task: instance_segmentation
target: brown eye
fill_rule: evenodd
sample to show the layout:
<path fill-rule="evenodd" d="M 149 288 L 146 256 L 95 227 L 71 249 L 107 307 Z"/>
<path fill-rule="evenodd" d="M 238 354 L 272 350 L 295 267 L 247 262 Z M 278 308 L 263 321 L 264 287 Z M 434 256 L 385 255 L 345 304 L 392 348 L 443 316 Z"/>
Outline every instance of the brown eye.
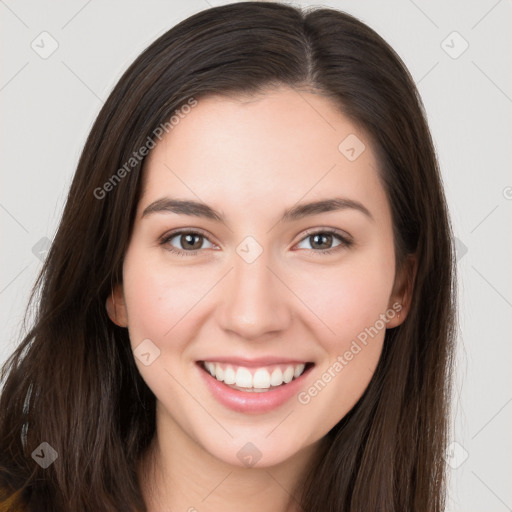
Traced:
<path fill-rule="evenodd" d="M 201 249 L 203 237 L 200 235 L 190 233 L 188 234 L 184 234 L 178 235 L 180 244 L 183 249 L 196 250 Z"/>
<path fill-rule="evenodd" d="M 333 241 L 333 236 L 330 234 L 319 233 L 319 234 L 310 235 L 310 240 L 312 240 L 311 245 L 313 249 L 327 249 L 331 248 Z M 330 247 L 325 247 L 326 244 Z"/>
<path fill-rule="evenodd" d="M 348 247 L 352 244 L 351 240 L 334 230 L 324 230 L 310 233 L 300 241 L 298 247 L 302 249 L 310 249 L 318 253 L 326 253 L 335 252 L 336 250 Z M 300 247 L 304 242 L 308 242 L 309 247 Z"/>
<path fill-rule="evenodd" d="M 179 231 L 171 234 L 165 237 L 161 242 L 162 245 L 166 247 L 167 250 L 182 255 L 187 255 L 187 253 L 193 254 L 202 249 L 205 242 L 210 243 L 210 249 L 214 245 L 201 233 L 193 231 Z"/>

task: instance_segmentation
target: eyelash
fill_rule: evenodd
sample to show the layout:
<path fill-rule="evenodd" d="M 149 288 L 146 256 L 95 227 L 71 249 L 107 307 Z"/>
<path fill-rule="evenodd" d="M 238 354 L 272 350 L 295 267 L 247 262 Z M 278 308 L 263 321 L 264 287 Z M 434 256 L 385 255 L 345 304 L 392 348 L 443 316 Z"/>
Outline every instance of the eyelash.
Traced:
<path fill-rule="evenodd" d="M 310 249 L 315 255 L 322 255 L 331 254 L 343 248 L 349 248 L 353 245 L 353 241 L 348 237 L 343 235 L 338 231 L 332 228 L 326 228 L 318 230 L 313 230 L 306 232 L 305 236 L 297 243 L 299 243 L 310 237 L 320 234 L 326 234 L 335 236 L 341 243 L 338 245 L 329 249 L 318 250 Z M 189 229 L 191 230 L 181 230 L 164 235 L 159 242 L 161 246 L 168 245 L 165 249 L 179 256 L 187 257 L 196 255 L 201 249 L 186 251 L 180 250 L 168 244 L 168 242 L 179 235 L 188 234 L 196 235 L 204 238 L 208 240 L 208 237 L 200 231 Z"/>

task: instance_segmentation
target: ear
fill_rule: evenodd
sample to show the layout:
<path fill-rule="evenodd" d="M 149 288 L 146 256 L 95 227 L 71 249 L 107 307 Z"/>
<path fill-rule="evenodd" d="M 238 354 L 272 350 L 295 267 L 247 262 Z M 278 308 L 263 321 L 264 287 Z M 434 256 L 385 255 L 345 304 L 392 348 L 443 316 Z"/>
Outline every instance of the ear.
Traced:
<path fill-rule="evenodd" d="M 106 302 L 106 309 L 109 317 L 113 323 L 121 327 L 127 327 L 128 323 L 126 304 L 125 303 L 122 284 L 117 284 L 112 290 L 111 294 L 107 297 Z"/>
<path fill-rule="evenodd" d="M 417 258 L 415 254 L 411 254 L 406 256 L 403 266 L 397 273 L 392 293 L 389 302 L 388 307 L 397 313 L 394 317 L 389 320 L 387 324 L 387 328 L 392 328 L 402 324 L 406 318 L 410 309 L 413 294 L 417 268 Z"/>

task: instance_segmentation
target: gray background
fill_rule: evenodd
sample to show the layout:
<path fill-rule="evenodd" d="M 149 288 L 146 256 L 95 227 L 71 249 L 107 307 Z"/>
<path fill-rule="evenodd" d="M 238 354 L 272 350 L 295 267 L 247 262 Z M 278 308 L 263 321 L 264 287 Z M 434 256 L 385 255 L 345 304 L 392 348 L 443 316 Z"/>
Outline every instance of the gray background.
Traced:
<path fill-rule="evenodd" d="M 512 304 L 510 215 L 512 206 L 511 145 L 512 141 L 511 0 L 487 0 L 467 2 L 357 1 L 295 2 L 294 4 L 331 6 L 352 13 L 380 33 L 398 52 L 415 78 L 427 110 L 429 122 L 438 153 L 457 242 L 459 282 L 459 347 L 454 402 L 452 448 L 446 456 L 451 468 L 449 511 L 503 512 L 512 509 L 511 425 L 512 407 L 510 322 Z M 0 218 L 2 262 L 0 268 L 0 363 L 4 361 L 17 344 L 25 303 L 44 256 L 47 240 L 54 235 L 68 189 L 82 147 L 99 109 L 123 71 L 150 42 L 186 16 L 224 1 L 79 1 L 55 2 L 0 0 L 1 32 L 1 54 L 0 99 L 2 108 Z M 53 44 L 59 47 L 48 56 Z"/>

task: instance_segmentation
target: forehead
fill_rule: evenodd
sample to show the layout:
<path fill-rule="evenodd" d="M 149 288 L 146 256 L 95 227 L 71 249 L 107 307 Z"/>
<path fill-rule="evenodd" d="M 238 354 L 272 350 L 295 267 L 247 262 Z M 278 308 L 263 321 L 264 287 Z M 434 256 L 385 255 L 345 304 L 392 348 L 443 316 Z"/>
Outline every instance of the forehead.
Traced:
<path fill-rule="evenodd" d="M 376 204 L 387 201 L 379 176 L 377 162 L 369 140 L 363 132 L 339 111 L 332 101 L 318 94 L 286 88 L 281 88 L 264 94 L 232 97 L 214 96 L 199 99 L 196 106 L 180 116 L 179 120 L 150 153 L 145 161 L 143 191 L 140 208 L 164 195 L 179 196 L 201 200 L 224 209 L 231 207 L 245 210 L 258 206 L 275 209 L 284 202 L 295 202 L 304 199 L 312 200 L 337 194 Z"/>

